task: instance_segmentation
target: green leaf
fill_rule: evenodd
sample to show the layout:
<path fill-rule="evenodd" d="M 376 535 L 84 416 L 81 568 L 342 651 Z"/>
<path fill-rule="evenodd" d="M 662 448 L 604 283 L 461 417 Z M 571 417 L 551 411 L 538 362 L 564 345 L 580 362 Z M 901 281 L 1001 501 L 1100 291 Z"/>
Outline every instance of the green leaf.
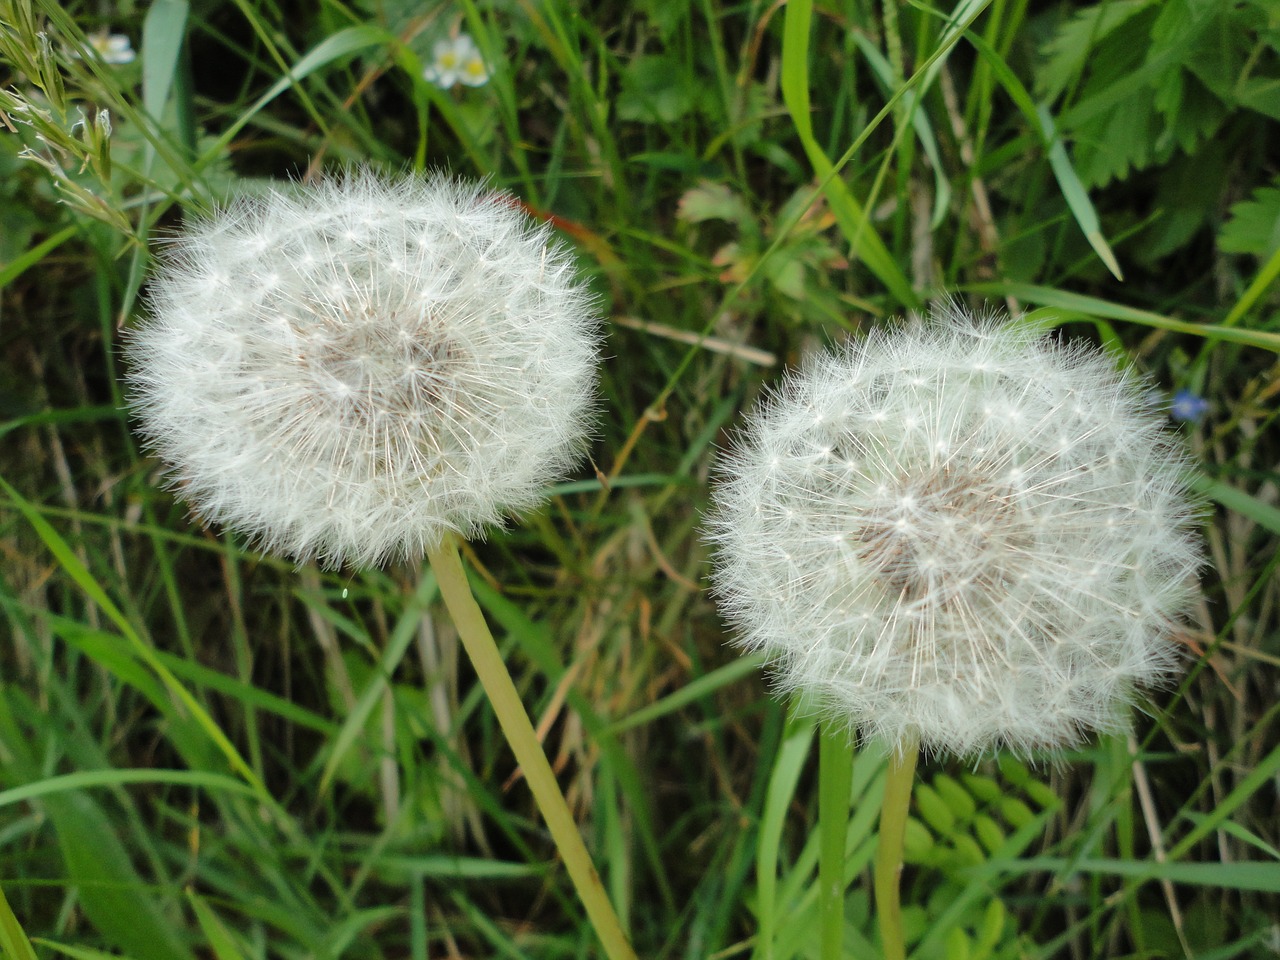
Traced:
<path fill-rule="evenodd" d="M 675 122 L 688 114 L 694 108 L 694 99 L 681 62 L 665 55 L 646 55 L 633 59 L 621 74 L 621 88 L 615 106 L 616 115 L 621 120 L 668 124 Z"/>
<path fill-rule="evenodd" d="M 979 865 L 987 860 L 987 853 L 971 835 L 961 833 L 952 838 L 951 843 L 956 862 L 962 867 Z"/>
<path fill-rule="evenodd" d="M 998 806 L 1006 821 L 1015 828 L 1022 827 L 1034 821 L 1035 815 L 1025 803 L 1016 797 L 1007 796 L 1000 799 Z"/>
<path fill-rule="evenodd" d="M 742 197 L 725 184 L 704 181 L 682 193 L 677 209 L 677 218 L 683 221 L 693 223 L 714 219 L 727 221 L 742 227 L 751 217 L 751 213 Z"/>
<path fill-rule="evenodd" d="M 31 503 L 6 481 L 0 477 L 0 490 L 5 493 L 27 520 L 62 568 L 91 601 L 115 624 L 130 646 L 134 655 L 149 666 L 177 700 L 181 702 L 209 738 L 221 751 L 230 765 L 254 788 L 262 800 L 275 807 L 264 786 L 233 744 L 200 703 L 177 679 L 158 657 L 156 651 L 144 640 L 67 543 Z"/>
<path fill-rule="evenodd" d="M 920 300 L 903 271 L 869 223 L 869 216 L 855 199 L 844 181 L 838 177 L 838 167 L 828 158 L 814 136 L 810 112 L 808 55 L 812 0 L 793 0 L 787 4 L 784 19 L 781 77 L 781 84 L 784 102 L 813 169 L 821 181 L 831 207 L 843 234 L 856 254 L 904 306 L 914 308 L 920 307 Z M 775 247 L 785 238 L 780 232 Z"/>
<path fill-rule="evenodd" d="M 1209 886 L 1280 894 L 1280 863 L 1249 861 L 1192 863 L 1140 861 L 1103 859 L 1072 860 L 1065 858 L 1043 857 L 1001 862 L 998 866 L 1001 871 L 1010 874 L 1033 872 L 1047 872 L 1055 875 L 1061 883 L 1066 880 L 1068 872 L 1091 873 L 1128 877 L 1143 880 L 1164 880 L 1195 886 Z"/>
<path fill-rule="evenodd" d="M 1006 921 L 1006 912 L 1001 899 L 993 898 L 988 904 L 984 912 L 982 923 L 979 931 L 978 946 L 980 953 L 985 954 L 993 950 L 998 943 Z"/>
<path fill-rule="evenodd" d="M 340 30 L 319 43 L 296 63 L 293 68 L 254 103 L 236 116 L 235 120 L 202 156 L 196 167 L 200 170 L 222 155 L 225 148 L 253 118 L 280 95 L 316 71 L 341 58 L 374 46 L 395 46 L 396 38 L 385 31 L 369 25 L 359 25 Z"/>
<path fill-rule="evenodd" d="M 150 6 L 144 20 L 141 56 L 143 97 L 144 108 L 157 120 L 162 116 L 171 89 L 185 36 L 185 28 L 189 5 L 181 0 L 156 0 Z"/>
<path fill-rule="evenodd" d="M 912 90 L 905 96 L 901 110 L 902 116 L 910 116 L 914 132 L 929 159 L 934 175 L 934 201 L 930 224 L 931 229 L 936 229 L 945 217 L 951 201 L 951 187 L 926 110 L 917 103 L 916 91 Z M 853 31 L 850 37 L 859 48 L 886 95 L 893 94 L 894 74 L 891 65 L 868 36 L 860 31 Z"/>
<path fill-rule="evenodd" d="M 1242 825 L 1231 820 L 1214 823 L 1216 828 L 1253 846 L 1275 860 L 1280 862 L 1280 850 L 1252 832 Z M 1208 819 L 1206 815 L 1194 812 L 1185 812 L 1184 816 L 1198 826 L 1203 825 Z"/>
<path fill-rule="evenodd" d="M 53 234 L 0 268 L 0 289 L 5 287 L 29 268 L 39 262 L 48 254 L 77 233 L 80 227 L 73 225 Z"/>
<path fill-rule="evenodd" d="M 1198 474 L 1194 479 L 1194 488 L 1225 507 L 1250 519 L 1274 533 L 1280 533 L 1280 508 L 1264 502 L 1239 489 Z"/>
<path fill-rule="evenodd" d="M 781 745 L 776 755 L 772 771 L 769 778 L 761 820 L 757 850 L 757 918 L 760 941 L 766 950 L 772 949 L 778 914 L 777 869 L 781 839 L 787 815 L 805 764 L 810 754 L 817 723 L 811 718 L 788 718 Z"/>
<path fill-rule="evenodd" d="M 80 771 L 46 778 L 0 791 L 0 808 L 17 803 L 94 787 L 114 787 L 126 784 L 144 783 L 151 784 L 172 784 L 196 787 L 207 791 L 227 792 L 252 796 L 254 792 L 241 782 L 225 775 L 200 771 L 141 769 L 108 769 Z"/>
<path fill-rule="evenodd" d="M 964 773 L 962 777 L 965 785 L 974 796 L 985 803 L 994 803 L 1002 794 L 999 784 L 994 780 L 986 776 Z"/>
<path fill-rule="evenodd" d="M 320 778 L 319 790 L 322 794 L 327 790 L 346 755 L 366 728 L 373 711 L 386 692 L 392 676 L 417 635 L 417 627 L 429 601 L 436 594 L 436 579 L 431 576 L 423 576 L 415 594 L 406 605 L 383 653 L 377 670 L 373 672 L 369 684 L 356 701 L 333 741 Z"/>
<path fill-rule="evenodd" d="M 156 889 L 144 882 L 134 869 L 126 848 L 117 835 L 114 825 L 98 805 L 83 792 L 48 794 L 39 802 L 54 828 L 67 872 L 69 885 L 75 888 L 84 914 L 94 926 L 111 944 L 136 960 L 194 960 L 193 955 L 177 934 L 178 926 L 159 909 L 154 899 Z"/>
<path fill-rule="evenodd" d="M 1229 219 L 1223 226 L 1218 238 L 1219 249 L 1226 253 L 1249 254 L 1260 257 L 1268 257 L 1280 249 L 1280 179 L 1270 185 L 1256 189 L 1248 200 L 1241 201 L 1231 206 Z"/>
<path fill-rule="evenodd" d="M 976 810 L 976 804 L 972 794 L 953 778 L 945 774 L 939 774 L 933 778 L 933 787 L 939 796 L 946 804 L 955 817 L 966 822 L 974 817 Z"/>
<path fill-rule="evenodd" d="M 990 67 L 997 80 L 1005 89 L 1028 122 L 1040 137 L 1047 154 L 1053 174 L 1073 216 L 1089 243 L 1113 275 L 1122 280 L 1123 276 L 1117 261 L 1101 232 L 1099 218 L 1081 178 L 1068 156 L 1046 102 L 1036 106 L 1028 92 L 997 51 L 983 39 L 971 33 L 967 37 Z"/>
<path fill-rule="evenodd" d="M 1048 147 L 1049 162 L 1060 189 L 1080 228 L 1099 257 L 1118 280 L 1123 280 L 1123 274 L 1114 255 L 1102 234 L 1098 217 L 1091 200 L 1062 143 L 1055 131 L 1054 122 L 1045 104 L 1041 104 L 1037 111 L 1041 132 Z"/>
<path fill-rule="evenodd" d="M 942 836 L 950 836 L 957 824 L 955 815 L 934 789 L 926 783 L 918 783 L 915 787 L 913 798 L 920 815 L 931 828 Z"/>
<path fill-rule="evenodd" d="M 203 899 L 188 890 L 187 898 L 216 960 L 244 960 L 244 954 L 240 952 L 227 928 Z"/>
<path fill-rule="evenodd" d="M 13 913 L 1 887 L 0 887 L 0 954 L 11 960 L 37 960 L 34 950 L 21 925 Z"/>
<path fill-rule="evenodd" d="M 904 861 L 914 863 L 922 863 L 928 859 L 935 846 L 935 838 L 931 831 L 915 817 L 907 817 L 904 839 Z"/>
<path fill-rule="evenodd" d="M 984 848 L 990 853 L 994 853 L 1004 845 L 1006 838 L 1004 832 L 990 816 L 980 815 L 975 820 L 973 826 L 974 832 Z"/>
<path fill-rule="evenodd" d="M 957 927 L 948 932 L 946 939 L 945 956 L 946 960 L 971 960 L 972 956 L 969 939 L 965 931 Z"/>
<path fill-rule="evenodd" d="M 1057 311 L 1057 319 L 1060 323 L 1074 318 L 1093 319 L 1100 317 L 1134 323 L 1209 339 L 1238 343 L 1280 353 L 1280 334 L 1268 331 L 1246 329 L 1180 320 L 1149 311 L 1117 304 L 1097 298 L 1037 285 L 1014 282 L 1001 283 L 980 283 L 967 286 L 967 290 L 1001 297 L 1008 296 L 1053 308 Z"/>
<path fill-rule="evenodd" d="M 670 694 L 644 706 L 605 727 L 604 732 L 613 735 L 651 723 L 662 717 L 673 713 L 712 695 L 717 691 L 758 673 L 765 663 L 765 654 L 753 654 L 737 658 L 688 682 Z"/>
<path fill-rule="evenodd" d="M 1149 0 L 1113 0 L 1085 8 L 1063 24 L 1041 52 L 1045 59 L 1037 74 L 1037 91 L 1047 100 L 1055 99 L 1081 76 L 1090 61 L 1090 54 L 1097 45 L 1123 23 L 1150 6 Z"/>

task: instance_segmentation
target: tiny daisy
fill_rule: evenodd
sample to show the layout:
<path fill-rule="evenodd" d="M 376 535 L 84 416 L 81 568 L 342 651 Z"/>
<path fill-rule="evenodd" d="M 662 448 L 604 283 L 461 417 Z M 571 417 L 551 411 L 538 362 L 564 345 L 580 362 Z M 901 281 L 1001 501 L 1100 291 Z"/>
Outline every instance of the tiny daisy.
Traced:
<path fill-rule="evenodd" d="M 128 36 L 121 34 L 111 34 L 104 30 L 88 36 L 89 44 L 106 64 L 121 65 L 131 63 L 137 58 Z"/>
<path fill-rule="evenodd" d="M 478 48 L 469 34 L 461 34 L 455 38 L 448 38 L 438 41 L 433 48 L 433 61 L 423 70 L 426 81 L 447 90 L 458 83 L 474 87 L 482 85 L 489 79 L 489 71 Z"/>

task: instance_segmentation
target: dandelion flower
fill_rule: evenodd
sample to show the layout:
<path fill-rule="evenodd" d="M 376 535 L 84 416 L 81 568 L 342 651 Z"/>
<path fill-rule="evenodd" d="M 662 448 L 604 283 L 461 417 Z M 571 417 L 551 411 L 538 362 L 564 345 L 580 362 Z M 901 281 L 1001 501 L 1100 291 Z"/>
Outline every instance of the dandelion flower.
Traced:
<path fill-rule="evenodd" d="M 458 83 L 474 87 L 483 85 L 489 78 L 489 70 L 479 50 L 471 36 L 465 33 L 453 38 L 448 38 L 437 41 L 433 48 L 433 60 L 424 70 L 424 79 L 440 88 L 449 89 Z"/>
<path fill-rule="evenodd" d="M 721 472 L 708 534 L 716 547 L 715 589 L 743 647 L 769 656 L 781 690 L 799 692 L 826 720 L 886 741 L 964 755 L 1006 746 L 1021 752 L 1071 745 L 1091 730 L 1120 730 L 1135 688 L 1165 680 L 1177 660 L 1170 636 L 1189 600 L 1200 556 L 1193 530 L 1197 507 L 1188 494 L 1187 464 L 1142 380 L 1090 346 L 1054 342 L 1021 325 L 970 316 L 951 304 L 923 323 L 882 331 L 809 363 L 753 414 Z"/>
<path fill-rule="evenodd" d="M 539 501 L 545 489 L 580 454 L 593 399 L 597 333 L 591 294 L 577 278 L 570 254 L 524 215 L 511 197 L 444 177 L 384 179 L 361 171 L 311 187 L 238 200 L 216 215 L 190 224 L 170 248 L 150 286 L 149 317 L 126 341 L 132 399 L 141 434 L 171 469 L 171 481 L 200 517 L 243 531 L 262 547 L 332 566 L 419 557 L 452 531 L 467 536 Z"/>

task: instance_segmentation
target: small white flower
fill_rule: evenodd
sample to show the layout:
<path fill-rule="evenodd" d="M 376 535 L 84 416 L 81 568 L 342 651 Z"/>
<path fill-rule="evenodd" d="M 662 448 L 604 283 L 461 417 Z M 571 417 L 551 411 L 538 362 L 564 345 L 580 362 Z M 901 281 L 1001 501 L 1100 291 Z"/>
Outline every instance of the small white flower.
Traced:
<path fill-rule="evenodd" d="M 1167 678 L 1177 659 L 1170 635 L 1189 600 L 1200 559 L 1184 456 L 1141 380 L 1092 347 L 1046 340 L 1023 326 L 969 317 L 954 304 L 937 311 L 931 321 L 873 333 L 836 354 L 817 356 L 754 413 L 725 464 L 715 494 L 709 535 L 716 547 L 715 589 L 743 647 L 769 655 L 781 690 L 798 692 L 828 720 L 899 745 L 917 737 L 925 748 L 969 755 L 1004 745 L 1021 752 L 1070 745 L 1091 730 L 1120 730 L 1135 687 Z"/>
<path fill-rule="evenodd" d="M 261 547 L 332 565 L 418 557 L 451 530 L 470 536 L 509 512 L 529 508 L 580 452 L 593 399 L 597 329 L 592 296 L 576 276 L 572 257 L 506 195 L 440 176 L 386 180 L 364 171 L 307 188 L 239 200 L 214 217 L 190 224 L 165 255 L 149 290 L 150 317 L 126 341 L 132 399 L 141 434 L 172 470 L 172 483 L 201 517 L 244 531 Z"/>
<path fill-rule="evenodd" d="M 128 36 L 120 34 L 111 34 L 104 30 L 89 35 L 88 39 L 90 45 L 105 63 L 113 65 L 121 65 L 133 62 L 136 56 Z"/>
<path fill-rule="evenodd" d="M 446 90 L 458 83 L 474 87 L 482 85 L 489 79 L 489 71 L 478 48 L 470 35 L 464 33 L 454 38 L 448 38 L 437 41 L 433 48 L 433 61 L 424 69 L 424 76 L 427 81 Z"/>

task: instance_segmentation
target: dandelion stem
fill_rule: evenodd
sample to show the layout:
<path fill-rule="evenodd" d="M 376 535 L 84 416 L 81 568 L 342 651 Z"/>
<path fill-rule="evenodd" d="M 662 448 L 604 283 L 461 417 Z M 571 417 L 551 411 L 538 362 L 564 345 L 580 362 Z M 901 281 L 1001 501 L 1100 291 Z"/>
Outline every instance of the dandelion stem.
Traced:
<path fill-rule="evenodd" d="M 900 887 L 906 824 L 919 748 L 914 737 L 893 746 L 890 755 L 888 773 L 881 810 L 880 833 L 875 862 L 874 884 L 876 909 L 885 960 L 905 960 L 906 954 L 901 912 Z"/>
<path fill-rule="evenodd" d="M 819 861 L 821 960 L 843 960 L 844 914 L 846 855 L 853 759 L 853 753 L 847 729 L 832 725 L 822 725 L 819 746 L 819 832 L 820 846 Z"/>
<path fill-rule="evenodd" d="M 486 622 L 467 581 L 458 552 L 456 540 L 451 535 L 427 554 L 442 596 L 503 731 L 551 833 L 553 839 L 609 960 L 637 960 L 627 939 L 591 859 Z"/>

